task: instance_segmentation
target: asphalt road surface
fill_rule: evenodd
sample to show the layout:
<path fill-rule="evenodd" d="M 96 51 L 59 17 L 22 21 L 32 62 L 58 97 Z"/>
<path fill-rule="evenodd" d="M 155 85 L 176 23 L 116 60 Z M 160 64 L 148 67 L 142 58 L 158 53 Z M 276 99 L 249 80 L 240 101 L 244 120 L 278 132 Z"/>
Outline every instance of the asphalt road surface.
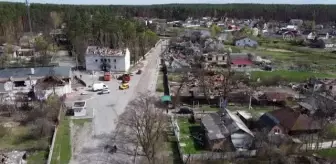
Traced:
<path fill-rule="evenodd" d="M 95 94 L 95 96 L 89 100 L 87 100 L 87 107 L 93 110 L 92 135 L 84 136 L 75 139 L 81 141 L 83 149 L 72 154 L 76 154 L 72 159 L 70 163 L 73 164 L 120 164 L 134 163 L 134 156 L 123 152 L 123 148 L 128 149 L 134 149 L 127 146 L 127 143 L 121 143 L 115 140 L 117 137 L 119 129 L 116 123 L 118 119 L 118 116 L 124 112 L 129 101 L 135 98 L 139 92 L 146 92 L 148 91 L 155 92 L 157 78 L 159 70 L 159 57 L 164 48 L 162 44 L 166 45 L 168 40 L 160 42 L 156 47 L 152 49 L 150 53 L 146 58 L 145 65 L 141 75 L 134 74 L 131 78 L 129 90 L 119 90 L 118 88 L 120 84 L 118 80 L 112 79 L 110 82 L 103 82 L 108 85 L 111 92 L 110 94 L 99 95 Z M 104 150 L 104 146 L 108 144 L 114 144 L 118 146 L 118 152 L 114 154 L 109 153 Z M 98 76 L 88 75 L 83 75 L 83 80 L 87 81 L 88 84 L 93 83 L 98 80 Z"/>

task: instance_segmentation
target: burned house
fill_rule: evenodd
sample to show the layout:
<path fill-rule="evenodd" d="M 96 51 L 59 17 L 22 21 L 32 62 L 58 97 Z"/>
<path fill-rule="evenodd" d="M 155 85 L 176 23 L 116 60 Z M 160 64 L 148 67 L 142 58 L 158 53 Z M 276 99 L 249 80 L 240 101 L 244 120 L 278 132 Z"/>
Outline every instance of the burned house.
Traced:
<path fill-rule="evenodd" d="M 61 96 L 72 91 L 71 86 L 71 80 L 72 76 L 70 67 L 37 67 L 35 68 L 12 68 L 4 69 L 0 70 L 0 92 L 3 93 L 13 94 L 20 93 L 28 93 L 35 89 L 39 89 L 43 95 L 40 94 L 40 96 L 45 97 L 49 92 L 49 94 L 53 92 L 58 95 Z"/>
<path fill-rule="evenodd" d="M 205 141 L 207 148 L 213 151 L 220 150 L 245 150 L 250 149 L 254 140 L 254 134 L 250 130 L 238 116 L 227 109 L 223 109 L 217 113 L 212 113 L 205 116 L 201 119 L 201 125 L 205 132 Z"/>

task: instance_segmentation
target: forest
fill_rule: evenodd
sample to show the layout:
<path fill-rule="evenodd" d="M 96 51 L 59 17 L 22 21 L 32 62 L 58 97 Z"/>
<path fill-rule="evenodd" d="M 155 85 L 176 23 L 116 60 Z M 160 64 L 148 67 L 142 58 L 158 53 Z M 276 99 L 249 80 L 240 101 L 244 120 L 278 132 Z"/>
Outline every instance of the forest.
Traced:
<path fill-rule="evenodd" d="M 169 20 L 183 20 L 190 16 L 195 17 L 209 16 L 222 17 L 249 18 L 260 18 L 266 20 L 287 21 L 293 18 L 299 18 L 305 20 L 310 20 L 314 19 L 317 23 L 322 22 L 334 22 L 336 19 L 336 5 L 279 5 L 245 4 L 225 4 L 221 5 L 209 4 L 176 4 L 158 5 L 130 6 L 112 5 L 108 6 L 90 5 L 63 5 L 41 4 L 30 4 L 30 12 L 33 32 L 39 32 L 48 33 L 53 29 L 59 28 L 64 23 L 67 25 L 66 32 L 74 48 L 73 50 L 78 54 L 82 54 L 87 45 L 92 44 L 114 47 L 130 47 L 132 53 L 134 62 L 142 55 L 155 43 L 158 38 L 150 29 L 143 24 L 133 19 L 133 17 L 140 17 L 163 18 Z M 29 32 L 27 10 L 24 3 L 16 3 L 0 2 L 0 42 L 16 42 L 24 32 Z"/>

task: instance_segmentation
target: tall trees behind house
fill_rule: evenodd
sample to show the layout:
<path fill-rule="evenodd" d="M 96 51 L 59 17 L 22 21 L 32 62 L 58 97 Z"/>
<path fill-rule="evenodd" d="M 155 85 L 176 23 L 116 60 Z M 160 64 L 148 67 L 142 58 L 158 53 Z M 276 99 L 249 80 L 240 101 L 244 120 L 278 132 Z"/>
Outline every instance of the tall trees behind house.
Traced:
<path fill-rule="evenodd" d="M 103 6 L 82 6 L 60 5 L 51 5 L 31 4 L 31 15 L 33 31 L 48 34 L 52 29 L 59 28 L 63 22 L 66 24 L 66 33 L 73 46 L 72 50 L 78 58 L 79 62 L 83 62 L 85 50 L 88 45 L 92 45 L 105 46 L 113 48 L 130 48 L 132 61 L 136 61 L 150 49 L 158 39 L 155 33 L 151 32 L 145 25 L 129 18 L 125 18 L 118 16 L 116 11 L 113 7 Z M 28 23 L 25 6 L 23 4 L 15 3 L 0 3 L 0 36 L 2 36 L 6 42 L 11 42 L 15 43 L 24 32 L 28 32 Z"/>

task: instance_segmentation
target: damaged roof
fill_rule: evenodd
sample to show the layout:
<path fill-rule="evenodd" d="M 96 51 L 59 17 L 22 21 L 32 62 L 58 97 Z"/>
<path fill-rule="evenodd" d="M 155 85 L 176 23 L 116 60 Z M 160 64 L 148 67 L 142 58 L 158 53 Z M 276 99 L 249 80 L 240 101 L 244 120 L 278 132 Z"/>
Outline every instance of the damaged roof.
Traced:
<path fill-rule="evenodd" d="M 228 136 L 233 134 L 240 130 L 241 130 L 250 135 L 253 137 L 254 135 L 252 132 L 243 122 L 238 116 L 227 109 L 224 110 L 224 111 L 216 113 L 211 113 L 207 115 L 202 118 L 202 123 L 207 131 L 208 138 L 211 140 L 216 139 L 223 139 Z"/>
<path fill-rule="evenodd" d="M 71 76 L 71 67 L 36 67 L 34 68 L 11 68 L 1 69 L 0 72 L 0 80 L 6 80 L 10 78 L 11 77 L 17 79 L 15 78 L 22 79 L 26 79 L 30 77 L 33 78 L 38 78 L 47 76 L 52 74 L 55 76 L 56 76 L 64 78 L 70 78 Z M 32 71 L 33 69 L 33 73 Z"/>
<path fill-rule="evenodd" d="M 282 126 L 287 129 L 292 131 L 307 130 L 311 130 L 318 129 L 322 128 L 317 124 L 318 123 L 308 116 L 297 111 L 292 110 L 294 109 L 284 108 L 286 109 L 281 109 L 275 110 L 269 113 L 271 115 L 279 121 L 281 125 Z"/>

